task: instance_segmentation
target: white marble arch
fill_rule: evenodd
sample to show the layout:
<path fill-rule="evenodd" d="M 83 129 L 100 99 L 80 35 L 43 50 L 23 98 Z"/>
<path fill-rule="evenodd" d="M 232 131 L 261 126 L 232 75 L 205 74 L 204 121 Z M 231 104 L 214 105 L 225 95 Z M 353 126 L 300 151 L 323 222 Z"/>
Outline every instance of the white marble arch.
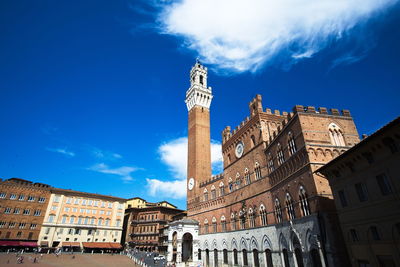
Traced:
<path fill-rule="evenodd" d="M 273 251 L 272 243 L 270 239 L 267 235 L 264 235 L 262 239 L 263 248 L 263 252 L 264 251 L 268 249 L 272 251 Z"/>
<path fill-rule="evenodd" d="M 187 219 L 181 219 L 183 220 L 176 221 L 169 224 L 168 235 L 168 248 L 167 261 L 172 264 L 173 260 L 173 236 L 175 232 L 177 235 L 177 240 L 176 263 L 175 261 L 176 267 L 185 266 L 185 262 L 182 262 L 183 235 L 190 234 L 192 237 L 192 250 L 191 261 L 193 262 L 197 260 L 198 256 L 198 249 L 200 248 L 198 240 L 198 233 L 199 229 L 198 222 L 193 220 Z"/>

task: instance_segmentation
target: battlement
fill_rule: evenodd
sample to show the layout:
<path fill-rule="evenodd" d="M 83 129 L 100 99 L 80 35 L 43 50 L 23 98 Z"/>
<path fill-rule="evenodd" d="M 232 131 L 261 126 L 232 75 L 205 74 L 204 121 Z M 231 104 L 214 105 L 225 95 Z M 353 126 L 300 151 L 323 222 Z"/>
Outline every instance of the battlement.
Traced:
<path fill-rule="evenodd" d="M 278 126 L 276 131 L 274 131 L 271 136 L 270 134 L 269 141 L 267 142 L 267 146 L 273 142 L 278 135 L 282 132 L 285 127 L 294 116 L 295 114 L 300 113 L 311 113 L 321 115 L 341 116 L 346 117 L 351 117 L 350 111 L 348 110 L 341 110 L 341 112 L 337 109 L 332 108 L 328 110 L 327 108 L 323 107 L 316 108 L 312 106 L 308 106 L 296 105 L 297 106 L 293 107 L 293 112 L 285 114 L 286 118 L 282 121 L 282 126 Z"/>
<path fill-rule="evenodd" d="M 293 112 L 296 113 L 313 113 L 329 115 L 338 116 L 351 117 L 350 111 L 348 110 L 341 110 L 341 112 L 337 109 L 332 108 L 328 110 L 328 109 L 324 107 L 319 107 L 318 109 L 314 109 L 316 108 L 312 106 L 307 106 L 297 105 L 293 108 Z"/>
<path fill-rule="evenodd" d="M 200 185 L 200 187 L 203 187 L 216 181 L 223 179 L 224 177 L 223 173 L 219 174 L 211 176 L 211 179 L 204 181 L 206 182 L 201 182 Z"/>

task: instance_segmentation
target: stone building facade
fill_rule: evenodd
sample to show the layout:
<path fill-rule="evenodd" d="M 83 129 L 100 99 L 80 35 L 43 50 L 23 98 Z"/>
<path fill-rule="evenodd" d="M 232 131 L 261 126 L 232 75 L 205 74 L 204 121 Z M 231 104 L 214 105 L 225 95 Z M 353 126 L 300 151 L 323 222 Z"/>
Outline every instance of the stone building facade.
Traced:
<path fill-rule="evenodd" d="M 126 219 L 125 224 L 126 230 L 124 239 L 127 246 L 145 251 L 156 251 L 161 253 L 165 253 L 167 249 L 167 245 L 162 241 L 163 235 L 161 230 L 165 227 L 167 223 L 173 221 L 174 216 L 182 213 L 183 211 L 165 201 L 157 203 L 147 203 L 147 206 L 134 207 L 126 209 L 125 214 Z"/>
<path fill-rule="evenodd" d="M 47 246 L 55 248 L 62 248 L 65 250 L 79 250 L 84 249 L 89 250 L 96 250 L 119 249 L 122 235 L 123 222 L 125 199 L 109 196 L 82 192 L 70 190 L 58 189 L 52 188 L 51 194 L 39 237 L 39 244 L 42 246 Z"/>
<path fill-rule="evenodd" d="M 325 177 L 314 171 L 359 142 L 358 132 L 349 111 L 308 106 L 295 106 L 291 113 L 262 108 L 262 96 L 258 95 L 249 103 L 249 116 L 232 131 L 228 125 L 222 132 L 222 149 L 224 164 L 223 174 L 211 176 L 211 163 L 208 157 L 209 149 L 210 122 L 209 115 L 212 96 L 211 88 L 207 86 L 207 69 L 197 62 L 191 71 L 191 85 L 186 94 L 186 102 L 189 114 L 188 129 L 188 180 L 187 195 L 188 219 L 199 222 L 198 237 L 198 249 L 193 250 L 192 261 L 200 261 L 207 266 L 237 265 L 244 266 L 347 266 L 348 260 L 337 224 L 338 220 L 329 183 Z M 178 247 L 182 247 L 183 240 L 178 240 Z"/>
<path fill-rule="evenodd" d="M 317 171 L 328 177 L 333 193 L 340 220 L 340 224 L 352 266 L 400 266 L 400 182 L 399 178 L 400 168 L 400 118 L 397 118 L 370 136 L 363 139 L 360 143 L 322 167 Z"/>
<path fill-rule="evenodd" d="M 50 196 L 50 186 L 42 183 L 33 183 L 33 182 L 17 178 L 11 178 L 0 182 L 0 242 L 2 247 L 6 248 L 17 247 L 21 248 L 36 247 L 40 231 L 44 218 Z"/>

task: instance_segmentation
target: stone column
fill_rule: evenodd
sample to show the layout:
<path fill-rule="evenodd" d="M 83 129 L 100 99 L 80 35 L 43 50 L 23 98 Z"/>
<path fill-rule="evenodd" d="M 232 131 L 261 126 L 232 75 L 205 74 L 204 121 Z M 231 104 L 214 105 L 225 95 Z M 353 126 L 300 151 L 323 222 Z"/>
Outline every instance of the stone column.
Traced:
<path fill-rule="evenodd" d="M 179 263 L 183 262 L 182 261 L 182 239 L 177 239 L 177 258 L 176 262 Z"/>
<path fill-rule="evenodd" d="M 172 262 L 173 258 L 173 247 L 172 240 L 168 240 L 167 258 L 167 262 Z"/>

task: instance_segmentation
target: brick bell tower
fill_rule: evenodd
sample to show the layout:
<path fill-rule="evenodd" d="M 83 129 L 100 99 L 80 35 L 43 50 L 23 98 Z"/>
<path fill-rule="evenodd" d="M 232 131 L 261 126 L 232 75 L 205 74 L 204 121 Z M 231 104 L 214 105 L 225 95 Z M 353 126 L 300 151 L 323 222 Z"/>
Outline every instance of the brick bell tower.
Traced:
<path fill-rule="evenodd" d="M 188 150 L 187 183 L 187 203 L 188 215 L 190 216 L 191 206 L 200 201 L 201 192 L 200 187 L 200 183 L 205 181 L 211 178 L 211 155 L 210 132 L 210 105 L 213 97 L 212 94 L 211 87 L 207 87 L 207 68 L 200 64 L 201 63 L 197 60 L 190 73 L 190 87 L 186 93 L 186 98 L 185 102 L 188 110 Z"/>

